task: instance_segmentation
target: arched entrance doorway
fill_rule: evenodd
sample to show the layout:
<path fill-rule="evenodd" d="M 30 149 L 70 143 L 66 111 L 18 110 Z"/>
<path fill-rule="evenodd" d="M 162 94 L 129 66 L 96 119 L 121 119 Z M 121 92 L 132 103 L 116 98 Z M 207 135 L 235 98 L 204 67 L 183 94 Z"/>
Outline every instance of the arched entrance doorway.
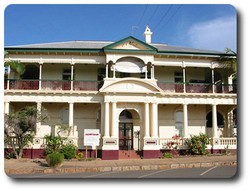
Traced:
<path fill-rule="evenodd" d="M 133 145 L 133 120 L 131 112 L 130 112 L 127 110 L 123 110 L 120 115 L 119 118 L 119 150 L 131 150 Z"/>
<path fill-rule="evenodd" d="M 137 125 L 137 120 L 139 120 L 139 116 L 138 113 L 133 110 L 128 110 L 126 109 L 122 111 L 119 116 L 119 150 L 134 150 L 134 149 L 138 150 L 139 146 L 140 137 L 139 128 Z"/>

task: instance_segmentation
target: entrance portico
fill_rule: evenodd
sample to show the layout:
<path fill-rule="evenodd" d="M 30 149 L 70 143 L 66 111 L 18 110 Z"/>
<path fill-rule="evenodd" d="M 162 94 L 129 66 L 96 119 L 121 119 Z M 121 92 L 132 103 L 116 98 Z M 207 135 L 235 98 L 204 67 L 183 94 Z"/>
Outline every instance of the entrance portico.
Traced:
<path fill-rule="evenodd" d="M 103 143 L 102 150 L 102 159 L 118 159 L 119 155 L 119 150 L 123 149 L 139 150 L 143 150 L 143 154 L 144 158 L 154 158 L 159 156 L 160 152 L 160 148 L 158 138 L 159 138 L 158 121 L 158 105 L 156 101 L 154 101 L 155 95 L 161 91 L 152 83 L 133 78 L 129 78 L 127 79 L 113 79 L 113 83 L 108 80 L 108 85 L 104 83 L 103 87 L 100 91 L 104 92 L 105 111 L 104 118 L 105 119 Z M 117 89 L 117 87 L 122 87 L 125 89 Z M 127 93 L 124 92 L 126 88 Z M 147 96 L 144 96 L 146 92 Z"/>

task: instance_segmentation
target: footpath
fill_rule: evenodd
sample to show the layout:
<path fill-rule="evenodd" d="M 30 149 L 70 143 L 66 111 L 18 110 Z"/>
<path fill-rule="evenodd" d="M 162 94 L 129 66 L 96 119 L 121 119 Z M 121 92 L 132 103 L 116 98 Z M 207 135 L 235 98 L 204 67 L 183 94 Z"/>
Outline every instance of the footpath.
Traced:
<path fill-rule="evenodd" d="M 172 158 L 156 159 L 135 159 L 113 160 L 104 160 L 98 159 L 90 161 L 80 161 L 75 159 L 71 160 L 65 160 L 62 166 L 57 168 L 52 168 L 47 166 L 46 161 L 43 159 L 5 159 L 4 164 L 5 173 L 8 175 L 15 174 L 31 174 L 54 173 L 67 173 L 90 172 L 95 172 L 118 171 L 125 171 L 148 170 L 161 170 L 165 169 L 188 168 L 197 168 L 219 166 L 237 166 L 237 155 L 209 155 L 207 156 L 184 156 Z"/>

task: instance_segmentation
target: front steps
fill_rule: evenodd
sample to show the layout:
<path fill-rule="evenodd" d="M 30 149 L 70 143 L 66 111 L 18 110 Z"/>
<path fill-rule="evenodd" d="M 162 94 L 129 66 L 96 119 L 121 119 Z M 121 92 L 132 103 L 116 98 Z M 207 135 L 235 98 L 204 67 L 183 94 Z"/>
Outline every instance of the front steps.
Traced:
<path fill-rule="evenodd" d="M 119 150 L 119 159 L 141 159 L 139 152 L 134 150 Z"/>

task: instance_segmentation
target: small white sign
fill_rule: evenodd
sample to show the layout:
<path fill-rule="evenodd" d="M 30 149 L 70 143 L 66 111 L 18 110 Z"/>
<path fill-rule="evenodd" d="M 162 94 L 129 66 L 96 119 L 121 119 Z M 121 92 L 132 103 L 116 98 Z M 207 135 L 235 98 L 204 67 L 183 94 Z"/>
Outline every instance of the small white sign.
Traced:
<path fill-rule="evenodd" d="M 100 134 L 99 129 L 84 129 L 84 146 L 99 146 Z"/>

